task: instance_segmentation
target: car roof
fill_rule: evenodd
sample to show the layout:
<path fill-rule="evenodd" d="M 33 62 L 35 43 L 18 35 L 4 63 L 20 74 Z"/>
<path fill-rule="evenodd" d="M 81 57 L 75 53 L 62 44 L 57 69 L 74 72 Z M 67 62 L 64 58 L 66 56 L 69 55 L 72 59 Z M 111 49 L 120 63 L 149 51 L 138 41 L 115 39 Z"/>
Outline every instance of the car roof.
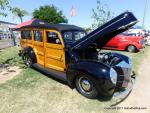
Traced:
<path fill-rule="evenodd" d="M 54 29 L 60 31 L 67 31 L 72 30 L 85 31 L 83 28 L 73 25 L 63 24 L 53 24 L 47 23 L 41 20 L 37 19 L 32 19 L 32 20 L 25 22 L 22 23 L 17 25 L 14 29 L 15 30 L 21 30 L 25 28 L 37 28 L 50 29 Z"/>

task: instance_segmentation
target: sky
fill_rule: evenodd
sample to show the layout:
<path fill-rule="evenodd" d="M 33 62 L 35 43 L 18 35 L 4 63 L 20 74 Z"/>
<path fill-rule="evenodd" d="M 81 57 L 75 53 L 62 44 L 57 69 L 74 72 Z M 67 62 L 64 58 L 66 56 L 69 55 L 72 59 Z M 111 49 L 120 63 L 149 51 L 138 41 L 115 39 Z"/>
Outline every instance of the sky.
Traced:
<path fill-rule="evenodd" d="M 34 10 L 35 9 L 40 7 L 40 6 L 53 4 L 54 5 L 59 9 L 62 10 L 64 15 L 68 18 L 69 22 L 69 24 L 72 24 L 77 25 L 83 27 L 90 27 L 93 22 L 92 17 L 91 19 L 92 13 L 92 8 L 96 8 L 96 1 L 98 0 L 10 0 L 10 5 L 14 7 L 18 7 L 23 9 L 29 12 L 30 14 L 30 15 L 23 18 L 24 21 L 30 20 L 32 17 L 32 13 Z M 107 4 L 109 8 L 113 13 L 114 11 L 114 16 L 116 16 L 125 11 L 131 11 L 136 16 L 139 21 L 137 25 L 142 25 L 144 12 L 145 2 L 147 0 L 100 0 L 103 5 L 106 4 Z M 0 17 L 0 20 L 10 22 L 19 24 L 20 20 L 9 12 L 7 17 Z M 146 14 L 145 21 L 145 25 L 149 30 L 150 28 L 150 0 L 148 0 Z M 70 16 L 70 11 L 72 7 L 73 6 L 74 6 L 77 12 L 77 15 L 73 17 Z"/>

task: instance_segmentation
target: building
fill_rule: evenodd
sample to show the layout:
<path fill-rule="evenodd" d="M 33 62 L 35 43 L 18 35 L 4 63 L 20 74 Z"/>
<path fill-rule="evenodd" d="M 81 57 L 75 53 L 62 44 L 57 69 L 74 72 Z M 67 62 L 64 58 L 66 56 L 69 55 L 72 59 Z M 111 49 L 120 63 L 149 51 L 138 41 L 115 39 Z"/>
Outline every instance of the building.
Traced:
<path fill-rule="evenodd" d="M 0 40 L 4 39 L 8 39 L 12 38 L 13 35 L 11 30 L 10 29 L 10 28 L 14 28 L 16 25 L 16 24 L 2 21 L 0 21 Z"/>

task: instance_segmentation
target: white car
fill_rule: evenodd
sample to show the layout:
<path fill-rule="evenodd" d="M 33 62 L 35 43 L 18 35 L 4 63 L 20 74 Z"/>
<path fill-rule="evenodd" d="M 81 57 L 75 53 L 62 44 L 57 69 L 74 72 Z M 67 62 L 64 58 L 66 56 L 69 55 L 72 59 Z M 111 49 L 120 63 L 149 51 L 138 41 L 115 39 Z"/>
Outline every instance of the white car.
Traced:
<path fill-rule="evenodd" d="M 150 46 L 150 36 L 147 36 L 145 39 L 145 44 L 149 46 Z"/>
<path fill-rule="evenodd" d="M 128 32 L 130 34 L 136 34 L 137 36 L 142 35 L 142 37 L 145 33 L 143 29 L 129 29 Z"/>

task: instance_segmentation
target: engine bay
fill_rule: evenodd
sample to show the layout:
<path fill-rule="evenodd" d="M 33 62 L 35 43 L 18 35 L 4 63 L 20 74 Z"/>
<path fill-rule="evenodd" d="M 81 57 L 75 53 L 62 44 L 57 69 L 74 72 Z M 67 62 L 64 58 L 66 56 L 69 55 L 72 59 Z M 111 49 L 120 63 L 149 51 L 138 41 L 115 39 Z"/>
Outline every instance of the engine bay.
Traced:
<path fill-rule="evenodd" d="M 108 52 L 99 52 L 98 55 L 98 61 L 110 66 L 114 66 L 115 65 L 121 61 L 121 59 L 113 54 L 114 53 Z"/>

